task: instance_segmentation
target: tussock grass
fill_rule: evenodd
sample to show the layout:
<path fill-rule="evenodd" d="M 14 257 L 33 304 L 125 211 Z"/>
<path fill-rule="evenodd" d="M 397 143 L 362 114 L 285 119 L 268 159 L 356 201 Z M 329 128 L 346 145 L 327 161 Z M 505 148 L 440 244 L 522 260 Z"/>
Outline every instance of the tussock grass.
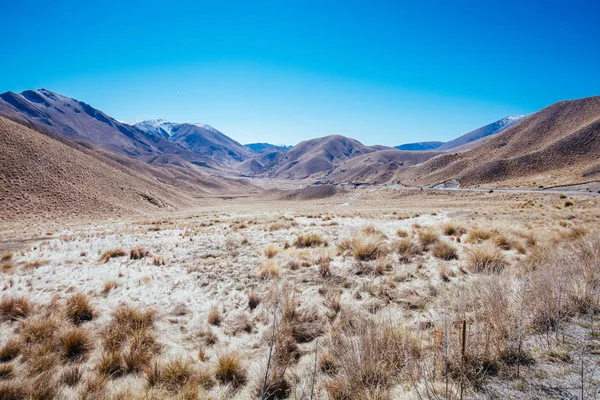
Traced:
<path fill-rule="evenodd" d="M 338 254 L 348 254 L 360 261 L 366 261 L 373 260 L 386 255 L 389 251 L 389 250 L 384 240 L 380 236 L 374 235 L 367 235 L 358 233 L 351 236 L 351 237 L 343 239 L 338 245 Z"/>
<path fill-rule="evenodd" d="M 463 227 L 459 225 L 452 221 L 451 221 L 442 225 L 442 231 L 445 236 L 455 236 L 459 237 L 467 233 L 467 230 Z"/>
<path fill-rule="evenodd" d="M 430 248 L 439 241 L 439 233 L 436 228 L 432 227 L 425 227 L 418 231 L 417 236 L 419 243 L 424 250 L 428 250 Z"/>
<path fill-rule="evenodd" d="M 111 259 L 113 258 L 122 257 L 126 256 L 127 254 L 124 249 L 119 248 L 118 249 L 114 249 L 106 251 L 101 255 L 100 260 L 101 262 L 106 263 Z"/>
<path fill-rule="evenodd" d="M 39 259 L 34 261 L 28 262 L 22 265 L 22 269 L 25 270 L 30 270 L 38 268 L 45 265 L 49 264 L 50 261 L 45 259 Z"/>
<path fill-rule="evenodd" d="M 164 257 L 155 255 L 152 260 L 152 264 L 156 266 L 164 266 L 165 264 L 165 262 Z"/>
<path fill-rule="evenodd" d="M 483 272 L 488 273 L 499 273 L 506 267 L 507 261 L 499 250 L 494 246 L 487 244 L 481 244 L 473 247 L 467 250 L 466 254 L 467 262 L 467 266 L 472 272 L 479 273 Z"/>
<path fill-rule="evenodd" d="M 90 333 L 86 329 L 76 327 L 68 330 L 60 335 L 58 339 L 63 357 L 68 361 L 74 361 L 83 359 L 92 348 L 92 342 Z"/>
<path fill-rule="evenodd" d="M 478 227 L 475 228 L 470 230 L 467 236 L 467 242 L 470 243 L 480 243 L 488 240 L 491 239 L 494 233 L 492 230 L 491 230 Z"/>
<path fill-rule="evenodd" d="M 8 362 L 14 359 L 19 355 L 21 346 L 20 342 L 14 339 L 10 339 L 4 343 L 0 349 L 0 363 Z"/>
<path fill-rule="evenodd" d="M 252 291 L 248 294 L 248 306 L 250 310 L 253 310 L 260 304 L 261 300 L 259 296 L 256 292 Z"/>
<path fill-rule="evenodd" d="M 9 320 L 14 321 L 28 316 L 32 310 L 32 306 L 27 299 L 23 297 L 7 296 L 3 296 L 0 302 L 0 320 L 5 321 Z"/>
<path fill-rule="evenodd" d="M 316 233 L 301 233 L 296 235 L 293 245 L 298 248 L 306 248 L 317 247 L 322 245 L 326 245 L 327 243 L 320 234 Z"/>
<path fill-rule="evenodd" d="M 434 245 L 431 249 L 431 254 L 435 257 L 446 261 L 451 260 L 458 259 L 458 251 L 456 247 L 450 243 L 446 241 L 440 241 Z"/>
<path fill-rule="evenodd" d="M 149 251 L 148 251 L 142 247 L 135 247 L 137 248 L 130 249 L 130 253 L 129 253 L 131 261 L 132 260 L 138 260 L 143 258 L 149 256 Z"/>
<path fill-rule="evenodd" d="M 242 364 L 240 356 L 234 351 L 229 350 L 218 354 L 215 369 L 215 376 L 218 381 L 223 384 L 230 384 L 235 387 L 244 385 L 247 380 L 247 373 Z"/>
<path fill-rule="evenodd" d="M 106 295 L 107 294 L 111 291 L 119 286 L 119 283 L 115 280 L 107 280 L 103 285 L 102 294 Z"/>
<path fill-rule="evenodd" d="M 214 325 L 217 326 L 221 324 L 223 320 L 223 318 L 220 313 L 217 307 L 216 306 L 212 306 L 209 311 L 207 319 L 207 321 L 210 325 Z"/>
<path fill-rule="evenodd" d="M 266 257 L 270 259 L 271 258 L 275 257 L 281 250 L 282 249 L 278 246 L 271 244 L 269 244 L 263 248 L 263 251 Z"/>
<path fill-rule="evenodd" d="M 279 278 L 280 272 L 280 267 L 272 260 L 266 260 L 263 264 L 259 272 L 259 276 L 263 279 L 275 279 Z"/>
<path fill-rule="evenodd" d="M 74 325 L 79 325 L 85 322 L 90 321 L 94 318 L 95 313 L 93 307 L 92 307 L 88 298 L 85 294 L 81 293 L 77 293 L 67 298 L 66 302 L 65 311 L 67 317 Z"/>
<path fill-rule="evenodd" d="M 13 253 L 11 252 L 2 252 L 4 253 L 0 254 L 0 262 L 6 262 L 11 261 L 13 257 Z"/>

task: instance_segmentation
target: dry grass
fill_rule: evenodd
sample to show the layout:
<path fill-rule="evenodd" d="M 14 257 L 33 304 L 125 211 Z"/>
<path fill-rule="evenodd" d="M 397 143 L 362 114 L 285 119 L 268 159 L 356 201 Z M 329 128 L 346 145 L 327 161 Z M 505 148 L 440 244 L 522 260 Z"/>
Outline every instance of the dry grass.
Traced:
<path fill-rule="evenodd" d="M 102 294 L 106 295 L 107 294 L 112 290 L 118 287 L 119 285 L 119 283 L 115 280 L 107 280 L 103 285 Z"/>
<path fill-rule="evenodd" d="M 506 267 L 507 261 L 499 250 L 494 246 L 487 244 L 481 244 L 473 247 L 467 250 L 466 254 L 467 262 L 467 267 L 473 272 L 478 273 L 482 272 L 489 273 L 499 273 Z"/>
<path fill-rule="evenodd" d="M 13 257 L 13 253 L 11 252 L 5 252 L 1 254 L 0 255 L 0 262 L 6 262 L 11 261 Z"/>
<path fill-rule="evenodd" d="M 272 258 L 276 256 L 281 250 L 282 249 L 278 246 L 271 244 L 266 246 L 265 246 L 263 250 L 264 253 L 267 258 Z"/>
<path fill-rule="evenodd" d="M 88 321 L 91 321 L 94 317 L 95 313 L 92 307 L 88 298 L 85 294 L 81 293 L 77 293 L 69 297 L 66 301 L 65 312 L 67 317 L 73 324 L 78 325 Z"/>
<path fill-rule="evenodd" d="M 22 269 L 25 270 L 29 270 L 38 268 L 45 265 L 49 264 L 50 260 L 40 259 L 34 261 L 28 262 L 22 265 Z"/>
<path fill-rule="evenodd" d="M 19 319 L 27 317 L 32 310 L 32 308 L 28 300 L 23 297 L 19 297 L 3 296 L 0 302 L 0 320 L 5 321 L 10 320 L 15 321 Z"/>
<path fill-rule="evenodd" d="M 366 261 L 373 260 L 386 255 L 389 251 L 389 250 L 383 238 L 377 235 L 355 234 L 350 237 L 343 239 L 338 245 L 338 254 L 348 254 L 360 261 Z"/>
<path fill-rule="evenodd" d="M 432 227 L 425 227 L 418 231 L 417 236 L 419 243 L 424 250 L 427 250 L 439 241 L 439 233 L 436 228 Z"/>
<path fill-rule="evenodd" d="M 451 260 L 458 259 L 458 251 L 456 247 L 450 243 L 446 241 L 440 241 L 434 245 L 431 249 L 431 254 L 435 257 L 447 261 Z"/>
<path fill-rule="evenodd" d="M 223 384 L 230 384 L 235 387 L 240 386 L 245 384 L 247 380 L 247 373 L 244 367 L 238 354 L 230 350 L 218 354 L 217 359 L 217 363 L 215 367 L 215 376 L 218 381 Z"/>
<path fill-rule="evenodd" d="M 130 249 L 130 253 L 129 253 L 131 261 L 132 260 L 138 260 L 147 257 L 151 253 L 142 247 L 135 247 L 137 248 Z"/>
<path fill-rule="evenodd" d="M 250 310 L 253 310 L 260 304 L 261 300 L 261 299 L 257 293 L 253 291 L 251 291 L 248 295 L 248 306 Z"/>
<path fill-rule="evenodd" d="M 494 232 L 491 230 L 478 227 L 475 228 L 470 230 L 467 236 L 467 242 L 470 243 L 480 243 L 484 241 L 488 240 L 493 237 Z"/>
<path fill-rule="evenodd" d="M 190 360 L 185 360 L 182 358 L 173 358 L 161 364 L 154 362 L 145 372 L 146 381 L 150 387 L 160 387 L 172 392 L 177 392 L 180 388 L 184 387 L 193 381 L 197 374 Z"/>
<path fill-rule="evenodd" d="M 304 248 L 317 247 L 322 245 L 326 245 L 327 243 L 320 234 L 316 233 L 307 233 L 305 234 L 301 233 L 296 235 L 293 245 L 298 248 Z"/>
<path fill-rule="evenodd" d="M 165 265 L 165 261 L 163 257 L 162 256 L 158 256 L 154 255 L 152 260 L 152 264 L 156 266 L 163 266 Z"/>
<path fill-rule="evenodd" d="M 452 221 L 446 223 L 442 225 L 442 231 L 445 236 L 455 236 L 459 237 L 467 233 L 467 230 L 463 227 L 459 225 Z"/>
<path fill-rule="evenodd" d="M 60 335 L 58 339 L 63 357 L 68 361 L 79 361 L 83 359 L 92 348 L 92 341 L 90 333 L 86 329 L 76 327 L 68 330 Z"/>
<path fill-rule="evenodd" d="M 207 321 L 210 325 L 214 325 L 217 326 L 221 324 L 223 319 L 217 307 L 213 306 L 214 307 L 211 307 L 208 314 Z"/>
<path fill-rule="evenodd" d="M 21 346 L 20 342 L 14 339 L 10 339 L 6 341 L 0 349 L 0 363 L 8 362 L 14 359 L 19 355 Z"/>
<path fill-rule="evenodd" d="M 113 258 L 126 256 L 127 254 L 124 249 L 119 248 L 118 249 L 114 249 L 106 251 L 101 255 L 100 260 L 101 262 L 106 263 L 111 259 Z"/>
<path fill-rule="evenodd" d="M 280 274 L 280 267 L 272 260 L 266 260 L 263 264 L 259 272 L 259 276 L 263 279 L 275 279 L 279 278 Z"/>

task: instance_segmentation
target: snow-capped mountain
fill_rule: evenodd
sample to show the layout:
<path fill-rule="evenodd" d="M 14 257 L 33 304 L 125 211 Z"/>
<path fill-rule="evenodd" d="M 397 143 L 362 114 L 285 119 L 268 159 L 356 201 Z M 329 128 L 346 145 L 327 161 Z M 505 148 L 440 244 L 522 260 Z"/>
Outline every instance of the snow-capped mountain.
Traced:
<path fill-rule="evenodd" d="M 133 126 L 146 133 L 164 138 L 196 153 L 207 156 L 221 164 L 228 165 L 234 164 L 245 160 L 251 156 L 252 152 L 241 144 L 225 135 L 213 127 L 209 125 L 201 123 L 178 123 L 161 119 L 152 119 L 137 123 Z"/>
<path fill-rule="evenodd" d="M 527 116 L 525 115 L 517 115 L 515 116 L 508 116 L 470 132 L 446 143 L 439 147 L 437 150 L 449 150 L 475 141 L 485 137 L 497 134 L 513 126 Z"/>

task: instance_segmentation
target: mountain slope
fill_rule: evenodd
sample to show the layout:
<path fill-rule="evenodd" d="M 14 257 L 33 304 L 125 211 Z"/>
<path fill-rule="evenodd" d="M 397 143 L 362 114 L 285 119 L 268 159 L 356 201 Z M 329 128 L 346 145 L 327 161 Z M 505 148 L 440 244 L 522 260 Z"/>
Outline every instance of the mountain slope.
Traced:
<path fill-rule="evenodd" d="M 447 142 L 437 148 L 437 150 L 444 151 L 456 148 L 478 140 L 485 137 L 497 134 L 509 128 L 525 118 L 524 114 L 517 116 L 512 116 L 506 117 L 487 125 L 470 132 L 455 139 Z"/>
<path fill-rule="evenodd" d="M 398 178 L 408 183 L 433 184 L 456 178 L 462 186 L 492 183 L 500 183 L 506 186 L 532 186 L 564 184 L 586 181 L 594 177 L 589 175 L 600 158 L 600 96 L 556 103 L 533 114 L 472 150 L 464 153 L 441 155 L 406 171 Z"/>
<path fill-rule="evenodd" d="M 79 142 L 83 142 L 102 148 L 107 151 L 142 160 L 151 163 L 156 161 L 159 155 L 177 156 L 197 165 L 214 169 L 217 165 L 211 158 L 201 154 L 197 154 L 177 144 L 158 136 L 148 134 L 132 126 L 119 122 L 85 103 L 44 89 L 35 91 L 30 90 L 19 93 L 7 92 L 0 94 L 0 115 L 23 122 L 31 126 L 55 133 L 63 137 Z"/>
<path fill-rule="evenodd" d="M 366 184 L 382 184 L 399 183 L 392 180 L 398 171 L 423 162 L 443 153 L 435 151 L 403 151 L 394 149 L 373 152 L 357 156 L 342 163 L 336 167 L 321 180 L 326 183 L 343 183 Z"/>
<path fill-rule="evenodd" d="M 29 217 L 68 217 L 120 215 L 134 213 L 151 213 L 161 210 L 176 209 L 190 205 L 190 199 L 180 193 L 121 166 L 99 155 L 93 155 L 91 151 L 75 143 L 63 138 L 54 138 L 0 116 L 0 209 L 4 220 L 19 220 Z"/>
<path fill-rule="evenodd" d="M 300 143 L 278 157 L 272 168 L 268 172 L 270 177 L 285 179 L 304 179 L 316 174 L 325 172 L 347 160 L 359 155 L 373 152 L 375 149 L 364 145 L 356 140 L 339 135 L 332 135 L 321 138 L 304 141 Z"/>

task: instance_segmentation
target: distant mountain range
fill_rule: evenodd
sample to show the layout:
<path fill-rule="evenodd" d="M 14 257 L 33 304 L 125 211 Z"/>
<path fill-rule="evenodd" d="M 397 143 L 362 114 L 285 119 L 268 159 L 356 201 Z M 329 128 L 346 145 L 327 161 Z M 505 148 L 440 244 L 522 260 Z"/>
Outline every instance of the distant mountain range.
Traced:
<path fill-rule="evenodd" d="M 158 183 L 181 190 L 192 197 L 227 192 L 241 193 L 257 189 L 248 177 L 330 183 L 388 183 L 435 184 L 454 179 L 465 185 L 504 181 L 536 176 L 529 184 L 534 185 L 597 179 L 596 171 L 600 170 L 597 125 L 600 114 L 599 97 L 558 103 L 529 116 L 513 116 L 504 118 L 447 142 L 425 142 L 405 144 L 395 148 L 383 146 L 367 146 L 354 139 L 339 135 L 333 135 L 304 141 L 292 147 L 263 143 L 241 144 L 209 125 L 197 123 L 179 123 L 158 119 L 144 121 L 131 125 L 120 122 L 85 103 L 44 89 L 19 93 L 7 92 L 0 94 L 0 115 L 45 134 L 71 141 L 91 152 Z"/>
<path fill-rule="evenodd" d="M 470 144 L 479 140 L 499 133 L 509 128 L 527 116 L 523 115 L 518 115 L 516 116 L 509 116 L 477 129 L 448 142 L 433 141 L 404 144 L 399 146 L 394 147 L 400 150 L 417 151 L 438 150 L 445 151 L 455 149 L 463 146 L 463 151 Z"/>

